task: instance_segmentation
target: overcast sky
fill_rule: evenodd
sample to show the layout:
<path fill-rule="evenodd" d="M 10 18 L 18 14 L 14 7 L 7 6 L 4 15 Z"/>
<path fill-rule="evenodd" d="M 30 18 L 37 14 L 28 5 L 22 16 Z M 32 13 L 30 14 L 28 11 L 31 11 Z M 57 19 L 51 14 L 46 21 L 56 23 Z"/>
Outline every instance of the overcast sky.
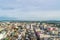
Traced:
<path fill-rule="evenodd" d="M 12 17 L 16 18 L 20 20 L 60 20 L 60 0 L 0 0 L 0 16 L 2 16 L 6 17 L 4 16 L 8 17 Z"/>

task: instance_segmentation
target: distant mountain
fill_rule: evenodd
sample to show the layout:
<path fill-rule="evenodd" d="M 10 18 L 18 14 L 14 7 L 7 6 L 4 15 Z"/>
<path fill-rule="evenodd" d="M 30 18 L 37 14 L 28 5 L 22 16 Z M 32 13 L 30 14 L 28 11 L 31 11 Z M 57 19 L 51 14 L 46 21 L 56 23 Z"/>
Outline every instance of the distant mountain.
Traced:
<path fill-rule="evenodd" d="M 60 20 L 44 20 L 46 21 L 42 21 L 40 22 L 49 23 L 60 23 Z"/>
<path fill-rule="evenodd" d="M 43 22 L 54 23 L 60 23 L 60 20 L 43 20 L 45 21 L 41 20 L 21 20 L 23 19 L 18 20 L 18 18 L 13 17 L 1 16 L 0 17 L 0 21 L 25 21 L 30 22 L 28 21 L 33 22 L 31 21 L 35 22 L 33 21 L 41 22 L 39 21 Z"/>

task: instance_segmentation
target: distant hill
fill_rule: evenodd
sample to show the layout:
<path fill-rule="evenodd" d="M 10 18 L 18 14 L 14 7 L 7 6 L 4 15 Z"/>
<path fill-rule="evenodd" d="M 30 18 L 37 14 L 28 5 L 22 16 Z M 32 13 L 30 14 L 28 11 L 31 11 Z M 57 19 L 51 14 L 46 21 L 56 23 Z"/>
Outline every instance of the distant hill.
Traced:
<path fill-rule="evenodd" d="M 40 21 L 42 22 L 47 23 L 60 23 L 60 20 L 48 20 L 44 21 Z"/>
<path fill-rule="evenodd" d="M 38 21 L 40 20 L 35 21 L 34 19 L 34 21 L 30 20 L 32 21 L 28 20 L 20 20 L 22 19 L 18 20 L 17 18 L 12 17 L 0 16 L 0 22 L 3 21 L 9 21 L 14 22 L 12 21 L 16 22 L 14 21 L 21 22 L 42 22 L 53 23 L 60 23 L 60 21 L 58 20 L 46 20 L 44 21 L 42 20 Z"/>

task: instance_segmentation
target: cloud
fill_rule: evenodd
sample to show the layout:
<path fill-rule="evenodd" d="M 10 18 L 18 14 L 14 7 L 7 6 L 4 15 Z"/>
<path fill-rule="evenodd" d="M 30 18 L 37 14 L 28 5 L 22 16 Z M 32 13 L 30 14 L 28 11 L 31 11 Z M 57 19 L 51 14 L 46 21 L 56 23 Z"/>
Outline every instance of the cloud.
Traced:
<path fill-rule="evenodd" d="M 60 0 L 1 0 L 0 3 L 0 16 L 6 16 L 11 17 L 15 17 L 19 19 L 38 19 L 36 20 L 40 19 L 38 20 L 43 19 L 50 19 L 48 18 L 52 19 L 55 18 L 59 18 L 60 16 L 59 12 L 60 14 L 60 5 L 59 7 L 60 1 L 59 3 Z"/>
<path fill-rule="evenodd" d="M 20 2 L 22 0 L 17 0 L 15 1 Z"/>

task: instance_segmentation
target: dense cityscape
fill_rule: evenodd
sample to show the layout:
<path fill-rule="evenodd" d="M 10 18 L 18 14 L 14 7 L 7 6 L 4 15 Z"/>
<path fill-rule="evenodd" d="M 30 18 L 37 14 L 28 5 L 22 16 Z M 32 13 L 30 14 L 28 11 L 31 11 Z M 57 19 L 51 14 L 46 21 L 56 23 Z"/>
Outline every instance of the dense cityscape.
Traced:
<path fill-rule="evenodd" d="M 60 0 L 0 0 L 0 40 L 60 40 Z"/>
<path fill-rule="evenodd" d="M 56 26 L 58 25 L 60 24 L 54 24 L 50 23 L 49 25 L 49 23 L 45 23 L 35 22 L 0 22 L 0 40 L 60 40 L 60 28 Z"/>

